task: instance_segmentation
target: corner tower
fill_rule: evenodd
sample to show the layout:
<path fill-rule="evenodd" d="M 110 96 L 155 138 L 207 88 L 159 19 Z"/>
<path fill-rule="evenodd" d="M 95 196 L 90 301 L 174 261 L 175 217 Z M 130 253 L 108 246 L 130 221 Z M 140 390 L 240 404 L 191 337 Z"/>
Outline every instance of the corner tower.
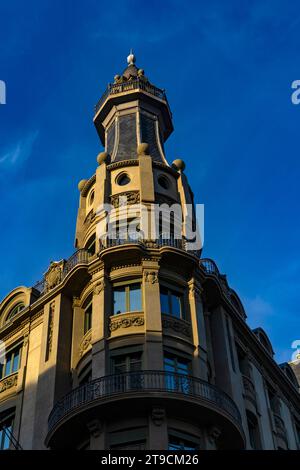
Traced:
<path fill-rule="evenodd" d="M 107 89 L 99 101 L 95 108 L 94 122 L 101 141 L 109 157 L 111 163 L 120 161 L 137 159 L 137 147 L 143 142 L 147 142 L 152 160 L 167 164 L 164 152 L 164 143 L 173 130 L 172 118 L 165 91 L 153 85 L 145 75 L 143 69 L 138 69 L 135 64 L 135 56 L 131 52 L 127 59 L 128 66 L 121 75 L 115 75 L 113 84 L 109 84 Z"/>

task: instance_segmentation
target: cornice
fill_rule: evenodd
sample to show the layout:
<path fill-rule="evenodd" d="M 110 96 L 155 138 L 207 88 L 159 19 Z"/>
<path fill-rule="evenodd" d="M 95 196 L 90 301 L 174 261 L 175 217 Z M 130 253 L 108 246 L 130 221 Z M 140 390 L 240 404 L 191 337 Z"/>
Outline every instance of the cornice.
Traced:
<path fill-rule="evenodd" d="M 131 166 L 139 166 L 139 161 L 137 157 L 136 159 L 124 160 L 116 162 L 114 162 L 108 165 L 107 168 L 108 171 L 112 171 L 112 170 L 124 167 Z"/>
<path fill-rule="evenodd" d="M 91 178 L 87 180 L 81 192 L 81 195 L 85 197 L 87 194 L 92 185 L 95 183 L 96 179 L 96 174 L 94 174 Z"/>

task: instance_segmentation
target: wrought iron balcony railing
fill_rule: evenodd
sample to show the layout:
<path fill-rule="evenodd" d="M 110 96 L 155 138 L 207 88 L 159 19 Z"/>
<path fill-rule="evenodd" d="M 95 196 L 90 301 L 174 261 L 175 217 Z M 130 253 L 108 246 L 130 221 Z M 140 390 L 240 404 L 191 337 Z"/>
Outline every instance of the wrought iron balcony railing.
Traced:
<path fill-rule="evenodd" d="M 158 98 L 167 102 L 165 91 L 161 89 L 156 87 L 143 79 L 138 78 L 131 80 L 113 84 L 109 84 L 106 90 L 98 102 L 95 107 L 95 113 L 96 115 L 102 105 L 108 97 L 108 96 L 126 92 L 133 90 L 137 90 L 139 89 L 148 93 Z"/>
<path fill-rule="evenodd" d="M 90 256 L 89 252 L 88 251 L 84 249 L 79 249 L 81 250 L 76 251 L 69 259 L 65 261 L 63 267 L 60 278 L 60 282 L 61 282 L 66 278 L 68 274 L 76 265 L 83 264 L 88 264 Z M 44 278 L 34 285 L 34 288 L 40 292 L 42 294 L 46 292 L 47 292 L 47 282 L 45 278 L 44 276 Z"/>
<path fill-rule="evenodd" d="M 231 296 L 231 291 L 226 279 L 226 275 L 220 273 L 219 269 L 214 261 L 208 258 L 202 258 L 204 259 L 200 259 L 200 267 L 204 270 L 206 274 L 213 275 L 218 279 L 222 287 L 224 293 L 229 300 L 232 301 Z"/>
<path fill-rule="evenodd" d="M 155 240 L 147 240 L 140 236 L 135 236 L 125 235 L 127 236 L 112 238 L 106 237 L 100 240 L 100 251 L 107 248 L 119 246 L 121 245 L 132 244 L 144 245 L 145 247 L 158 248 L 165 246 L 169 246 L 175 248 L 185 250 L 185 243 L 184 239 L 178 239 L 174 237 L 161 237 Z"/>
<path fill-rule="evenodd" d="M 94 380 L 75 389 L 55 404 L 48 421 L 49 431 L 50 433 L 59 421 L 76 410 L 88 404 L 116 395 L 122 395 L 130 393 L 141 393 L 162 392 L 184 396 L 202 400 L 209 403 L 227 413 L 235 421 L 240 425 L 241 419 L 239 411 L 232 399 L 220 389 L 213 385 L 194 377 L 169 372 L 159 371 L 137 371 L 107 376 Z"/>

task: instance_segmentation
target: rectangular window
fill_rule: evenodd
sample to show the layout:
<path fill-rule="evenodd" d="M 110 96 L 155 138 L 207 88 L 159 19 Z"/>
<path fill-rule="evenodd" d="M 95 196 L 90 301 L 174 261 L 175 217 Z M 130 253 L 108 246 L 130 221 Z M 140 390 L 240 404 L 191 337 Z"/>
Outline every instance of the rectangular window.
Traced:
<path fill-rule="evenodd" d="M 170 433 L 169 438 L 168 450 L 188 450 L 186 451 L 196 450 L 199 448 L 198 444 L 194 441 L 193 440 L 192 436 L 190 441 L 189 437 L 185 438 L 177 436 L 171 435 Z"/>
<path fill-rule="evenodd" d="M 190 362 L 182 358 L 179 358 L 173 355 L 165 354 L 164 357 L 164 369 L 166 373 L 165 378 L 165 385 L 168 390 L 178 391 L 182 393 L 190 393 L 191 389 L 191 383 L 189 378 L 187 377 L 190 373 Z"/>
<path fill-rule="evenodd" d="M 131 353 L 131 354 L 116 356 L 112 358 L 112 373 L 115 375 L 112 377 L 111 384 L 112 388 L 111 392 L 124 392 L 128 391 L 142 388 L 141 376 L 139 372 L 142 367 L 142 352 Z"/>
<path fill-rule="evenodd" d="M 126 312 L 135 311 L 142 311 L 142 306 L 141 283 L 133 283 L 128 285 L 116 286 L 113 289 L 113 311 L 114 315 Z"/>
<path fill-rule="evenodd" d="M 143 427 L 137 428 L 131 428 L 113 432 L 109 433 L 109 439 L 110 449 L 119 450 L 142 450 L 146 448 L 147 432 L 147 428 Z"/>
<path fill-rule="evenodd" d="M 92 327 L 92 301 L 86 308 L 84 312 L 84 334 L 86 334 Z"/>
<path fill-rule="evenodd" d="M 10 438 L 12 431 L 13 422 L 13 418 L 11 417 L 2 422 L 1 426 L 0 427 L 0 450 L 5 450 L 9 449 L 10 443 Z M 0 416 L 0 420 L 1 422 L 1 418 Z"/>
<path fill-rule="evenodd" d="M 4 364 L 0 366 L 0 379 L 18 371 L 20 367 L 20 358 L 21 346 L 18 346 L 18 347 L 6 353 Z"/>
<path fill-rule="evenodd" d="M 132 372 L 141 370 L 142 354 L 141 352 L 137 352 L 131 354 L 116 356 L 112 358 L 112 373 L 114 374 L 118 374 L 128 372 Z"/>
<path fill-rule="evenodd" d="M 174 290 L 168 288 L 160 285 L 160 295 L 161 309 L 161 313 L 173 316 L 179 318 L 184 318 L 184 309 L 183 294 Z"/>

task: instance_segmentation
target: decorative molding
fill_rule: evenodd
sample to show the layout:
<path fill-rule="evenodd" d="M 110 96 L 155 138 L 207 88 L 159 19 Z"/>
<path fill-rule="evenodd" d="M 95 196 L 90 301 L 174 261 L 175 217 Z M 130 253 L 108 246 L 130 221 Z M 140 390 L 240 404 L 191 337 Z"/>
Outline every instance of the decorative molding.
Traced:
<path fill-rule="evenodd" d="M 48 292 L 53 289 L 58 285 L 61 283 L 64 264 L 64 260 L 57 262 L 51 262 L 49 268 L 44 277 L 45 281 L 45 291 Z"/>
<path fill-rule="evenodd" d="M 212 426 L 208 431 L 208 439 L 211 444 L 216 444 L 217 440 L 218 440 L 222 433 L 220 428 L 216 426 Z"/>
<path fill-rule="evenodd" d="M 145 271 L 144 275 L 145 277 L 145 282 L 148 282 L 152 284 L 158 283 L 158 272 L 156 271 Z"/>
<path fill-rule="evenodd" d="M 141 265 L 140 263 L 137 263 L 133 264 L 119 265 L 111 267 L 111 271 L 113 271 L 126 268 L 135 267 L 140 267 Z"/>
<path fill-rule="evenodd" d="M 17 385 L 18 373 L 13 374 L 15 375 L 11 375 L 5 378 L 0 381 L 0 393 L 2 393 L 7 390 Z"/>
<path fill-rule="evenodd" d="M 81 192 L 82 196 L 87 196 L 87 194 L 90 188 L 96 181 L 96 174 L 94 174 L 90 179 L 86 181 L 84 186 Z"/>
<path fill-rule="evenodd" d="M 23 341 L 23 347 L 26 347 L 29 341 L 29 333 L 27 330 L 23 337 L 24 338 Z"/>
<path fill-rule="evenodd" d="M 73 297 L 73 301 L 72 306 L 73 309 L 81 306 L 81 302 L 80 298 L 77 297 Z"/>
<path fill-rule="evenodd" d="M 87 348 L 91 345 L 92 337 L 92 330 L 89 330 L 84 336 L 80 344 L 79 352 L 79 356 L 82 357 Z"/>
<path fill-rule="evenodd" d="M 188 337 L 191 337 L 191 327 L 185 321 L 177 319 L 170 317 L 164 316 L 162 319 L 162 327 L 165 329 L 171 329 L 177 333 L 180 333 Z"/>
<path fill-rule="evenodd" d="M 117 318 L 117 315 L 114 317 L 110 319 L 110 321 L 109 328 L 111 332 L 115 331 L 120 328 L 138 327 L 144 325 L 144 318 L 143 314 L 138 315 L 137 313 L 137 315 L 127 316 L 124 318 Z"/>
<path fill-rule="evenodd" d="M 131 166 L 138 166 L 139 164 L 139 163 L 138 159 L 133 159 L 129 160 L 125 160 L 117 162 L 114 162 L 110 164 L 107 166 L 107 170 L 111 171 L 117 168 Z"/>
<path fill-rule="evenodd" d="M 53 335 L 54 322 L 55 302 L 53 302 L 50 304 L 49 311 L 48 330 L 47 341 L 46 352 L 46 356 L 45 361 L 48 361 L 52 351 Z"/>
<path fill-rule="evenodd" d="M 95 219 L 96 218 L 96 214 L 92 208 L 87 215 L 84 220 L 84 224 L 86 225 L 90 225 Z"/>
<path fill-rule="evenodd" d="M 193 280 L 190 284 L 189 282 L 189 291 L 192 296 L 197 300 L 200 300 L 202 296 L 203 290 L 203 289 L 199 282 L 194 282 Z"/>
<path fill-rule="evenodd" d="M 140 195 L 139 191 L 129 191 L 114 195 L 113 194 L 110 198 L 112 206 L 116 209 L 117 208 L 128 205 L 132 205 L 139 204 L 140 202 Z M 126 197 L 126 202 L 125 200 Z"/>
<path fill-rule="evenodd" d="M 99 437 L 100 435 L 103 431 L 103 424 L 97 419 L 95 419 L 87 423 L 87 427 L 91 435 L 95 438 Z"/>
<path fill-rule="evenodd" d="M 153 407 L 152 410 L 151 414 L 151 418 L 153 422 L 156 426 L 161 426 L 166 416 L 165 409 L 160 407 Z"/>
<path fill-rule="evenodd" d="M 92 270 L 93 269 L 89 270 L 89 274 L 93 275 L 92 276 L 98 273 L 98 272 L 102 272 L 104 268 L 104 262 L 102 261 L 99 262 L 98 258 L 97 260 L 99 264 L 96 268 Z M 95 259 L 96 261 L 96 258 Z"/>
<path fill-rule="evenodd" d="M 94 286 L 93 291 L 94 295 L 98 295 L 105 289 L 106 285 L 105 279 L 104 278 L 97 281 L 97 282 Z"/>

